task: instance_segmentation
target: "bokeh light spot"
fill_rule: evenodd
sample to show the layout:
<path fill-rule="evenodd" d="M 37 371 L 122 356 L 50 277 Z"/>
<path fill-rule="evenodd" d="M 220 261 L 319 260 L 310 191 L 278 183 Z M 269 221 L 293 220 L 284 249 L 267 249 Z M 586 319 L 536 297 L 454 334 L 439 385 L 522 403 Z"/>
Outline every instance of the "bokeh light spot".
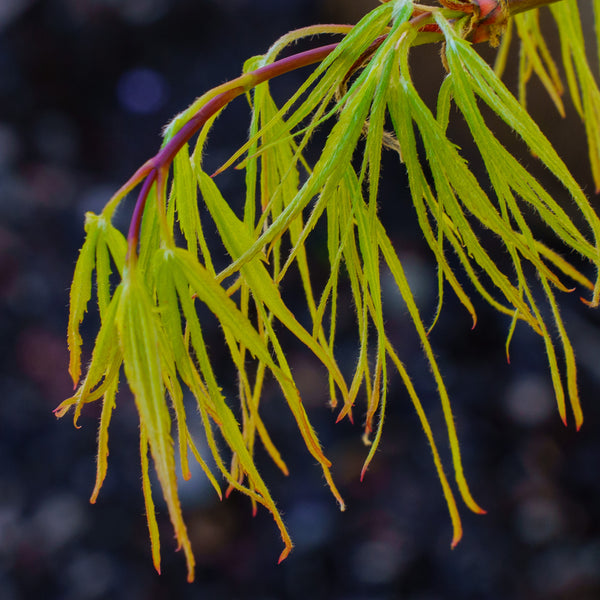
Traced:
<path fill-rule="evenodd" d="M 150 114 L 155 112 L 163 106 L 166 96 L 166 84 L 163 77 L 155 71 L 147 68 L 137 68 L 125 72 L 121 77 L 117 85 L 117 93 L 119 101 L 123 108 L 129 112 L 140 114 Z"/>

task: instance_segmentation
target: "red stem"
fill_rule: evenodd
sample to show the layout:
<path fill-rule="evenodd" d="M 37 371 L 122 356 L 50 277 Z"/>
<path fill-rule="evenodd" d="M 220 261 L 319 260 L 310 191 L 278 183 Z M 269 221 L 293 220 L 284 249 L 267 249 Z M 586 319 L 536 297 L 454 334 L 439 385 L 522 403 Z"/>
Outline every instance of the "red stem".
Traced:
<path fill-rule="evenodd" d="M 335 43 L 302 52 L 279 60 L 258 69 L 251 74 L 250 85 L 236 87 L 223 92 L 209 100 L 169 141 L 155 156 L 145 164 L 152 168 L 146 175 L 136 203 L 130 224 L 128 235 L 128 258 L 136 254 L 143 212 L 151 186 L 156 181 L 159 172 L 172 162 L 175 156 L 184 145 L 216 113 L 234 99 L 259 84 L 294 70 L 320 62 L 325 59 L 340 43 Z"/>
<path fill-rule="evenodd" d="M 127 263 L 131 258 L 136 256 L 142 218 L 149 192 L 153 184 L 157 178 L 158 172 L 156 168 L 152 169 L 145 178 L 136 203 L 131 220 L 127 239 L 128 242 Z"/>
<path fill-rule="evenodd" d="M 328 55 L 338 47 L 339 42 L 309 50 L 278 60 L 240 78 L 240 85 L 218 94 L 209 100 L 198 111 L 167 143 L 159 152 L 139 169 L 126 185 L 133 187 L 138 176 L 144 175 L 145 179 L 135 206 L 128 234 L 128 257 L 136 254 L 143 212 L 151 186 L 157 180 L 159 172 L 172 162 L 175 156 L 194 134 L 198 132 L 210 118 L 234 99 L 261 83 L 303 67 L 323 61 Z M 487 29 L 494 21 L 501 5 L 501 0 L 474 0 L 484 11 L 484 27 L 475 41 L 483 41 L 489 37 Z M 507 0 L 508 13 L 520 12 L 540 5 L 552 3 L 558 0 Z M 380 45 L 386 36 L 382 36 L 376 40 L 362 56 L 366 56 Z M 413 25 L 429 16 L 428 12 L 414 14 Z M 422 30 L 440 30 L 434 25 L 424 26 Z"/>
<path fill-rule="evenodd" d="M 236 87 L 221 93 L 210 100 L 182 127 L 156 156 L 152 159 L 155 167 L 159 168 L 171 162 L 176 154 L 183 146 L 215 113 L 237 97 L 259 84 L 302 67 L 320 62 L 337 47 L 339 43 L 335 43 L 306 51 L 284 58 L 258 69 L 252 73 L 251 85 Z"/>

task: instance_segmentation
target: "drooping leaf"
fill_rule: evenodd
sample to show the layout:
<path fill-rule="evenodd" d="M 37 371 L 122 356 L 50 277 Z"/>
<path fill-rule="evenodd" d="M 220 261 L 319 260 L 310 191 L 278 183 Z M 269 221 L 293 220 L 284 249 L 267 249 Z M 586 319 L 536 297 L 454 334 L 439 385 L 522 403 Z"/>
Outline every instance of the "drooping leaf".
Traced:
<path fill-rule="evenodd" d="M 96 252 L 96 247 L 98 236 L 98 225 L 96 220 L 86 216 L 86 238 L 79 254 L 72 281 L 69 301 L 70 309 L 67 334 L 70 357 L 69 371 L 75 387 L 78 383 L 81 375 L 81 349 L 82 339 L 79 331 L 79 327 L 84 317 L 92 292 L 92 274 L 95 266 Z"/>
<path fill-rule="evenodd" d="M 426 325 L 398 255 L 378 213 L 382 152 L 391 149 L 399 154 L 406 170 L 417 223 L 437 262 L 438 302 L 433 324 L 443 309 L 445 288 L 450 288 L 476 322 L 476 295 L 507 317 L 507 351 L 517 324 L 525 322 L 542 338 L 562 420 L 566 421 L 567 395 L 577 428 L 582 424 L 574 352 L 560 314 L 558 296 L 574 283 L 592 291 L 591 306 L 600 303 L 600 275 L 592 282 L 569 257 L 574 252 L 599 270 L 600 223 L 587 197 L 526 109 L 526 87 L 535 74 L 563 114 L 560 75 L 546 43 L 537 9 L 510 19 L 494 72 L 467 39 L 470 31 L 487 27 L 471 3 L 449 3 L 435 9 L 406 0 L 389 0 L 368 13 L 355 27 L 328 25 L 305 28 L 282 37 L 265 55 L 248 60 L 241 76 L 202 95 L 167 126 L 161 151 L 146 163 L 113 196 L 100 216 L 87 216 L 85 242 L 75 268 L 68 328 L 70 371 L 76 386 L 81 378 L 82 339 L 79 330 L 95 288 L 101 324 L 87 372 L 73 395 L 55 410 L 60 417 L 73 407 L 76 424 L 83 404 L 102 399 L 94 502 L 107 470 L 108 433 L 122 365 L 139 413 L 142 480 L 154 565 L 160 570 L 160 539 L 149 470 L 153 464 L 176 536 L 188 562 L 188 579 L 193 579 L 194 561 L 177 494 L 176 451 L 184 480 L 191 476 L 190 451 L 221 498 L 218 474 L 233 488 L 270 510 L 285 542 L 281 560 L 293 545 L 274 500 L 254 461 L 258 441 L 285 474 L 288 470 L 266 427 L 260 400 L 267 380 L 273 377 L 298 427 L 300 438 L 318 464 L 341 509 L 345 506 L 333 480 L 330 463 L 314 429 L 296 381 L 286 340 L 296 339 L 318 359 L 329 377 L 329 403 L 333 408 L 343 398 L 336 418 L 364 416 L 364 442 L 369 445 L 362 477 L 381 444 L 390 380 L 397 371 L 423 428 L 451 517 L 454 547 L 463 533 L 458 509 L 425 408 L 388 333 L 388 316 L 382 296 L 383 276 L 391 277 L 404 301 L 437 386 L 458 490 L 469 509 L 482 513 L 467 484 L 451 403 Z M 588 63 L 577 0 L 562 0 L 551 7 L 559 30 L 566 87 L 585 124 L 593 175 L 600 182 L 600 94 Z M 217 173 L 232 165 L 246 170 L 246 194 L 234 209 L 218 186 L 219 179 L 203 172 L 202 158 L 212 126 L 230 100 L 245 93 L 252 113 L 248 139 Z M 343 35 L 341 42 L 318 50 L 319 63 L 283 106 L 275 104 L 267 79 L 312 61 L 290 53 L 295 41 L 316 34 Z M 413 83 L 409 66 L 414 46 L 442 40 L 446 76 L 440 84 L 435 116 Z M 486 116 L 490 111 L 506 123 L 526 150 L 561 183 L 566 201 L 549 193 L 501 142 Z M 207 308 L 218 321 L 237 387 L 237 398 L 226 398 L 215 374 L 211 347 L 199 317 Z M 348 298 L 353 305 L 355 361 L 348 377 L 338 363 L 338 322 Z M 457 111 L 469 131 L 485 168 L 482 176 L 447 135 Z M 510 36 L 521 39 L 519 100 L 499 79 L 508 58 Z M 116 209 L 137 185 L 141 185 L 127 240 L 110 222 Z M 208 465 L 188 427 L 191 414 L 183 396 L 193 394 L 214 465 Z M 329 272 L 320 283 L 313 273 L 311 247 L 315 232 L 325 230 Z M 218 275 L 203 227 L 214 226 L 230 261 Z M 531 209 L 561 245 L 562 252 L 539 240 L 526 215 Z M 318 128 L 328 135 L 316 161 L 307 159 Z M 294 270 L 299 275 L 301 292 L 291 301 L 284 291 Z M 488 242 L 490 233 L 503 250 L 502 262 Z M 600 0 L 592 1 L 597 22 Z"/>
<path fill-rule="evenodd" d="M 160 340 L 164 334 L 156 315 L 153 303 L 141 277 L 141 272 L 135 267 L 124 271 L 122 287 L 123 291 L 116 316 L 116 320 L 123 357 L 124 368 L 128 383 L 134 395 L 141 425 L 146 433 L 155 468 L 179 545 L 184 551 L 188 568 L 188 580 L 193 580 L 195 563 L 182 513 L 177 490 L 173 442 L 171 435 L 171 419 L 166 402 L 163 381 L 163 372 L 173 360 L 172 356 L 166 356 L 160 352 L 169 347 Z"/>

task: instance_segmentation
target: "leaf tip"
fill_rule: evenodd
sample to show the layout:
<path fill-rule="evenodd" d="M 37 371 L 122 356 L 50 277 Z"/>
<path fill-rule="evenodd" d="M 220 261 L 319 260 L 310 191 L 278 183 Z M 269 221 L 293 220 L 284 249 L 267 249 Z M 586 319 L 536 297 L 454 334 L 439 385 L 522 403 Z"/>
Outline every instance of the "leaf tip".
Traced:
<path fill-rule="evenodd" d="M 227 166 L 223 165 L 211 174 L 210 173 L 210 178 L 213 179 L 224 171 L 226 167 Z"/>
<path fill-rule="evenodd" d="M 594 299 L 590 300 L 585 299 L 585 298 L 580 296 L 580 301 L 587 306 L 591 308 L 597 308 L 599 304 L 599 300 Z"/>
<path fill-rule="evenodd" d="M 71 366 L 69 366 L 68 371 L 70 376 L 73 383 L 73 390 L 75 391 L 79 382 L 80 376 L 80 369 L 75 368 Z"/>
<path fill-rule="evenodd" d="M 458 529 L 456 529 L 452 539 L 451 546 L 451 548 L 453 551 L 460 541 L 461 541 L 463 533 L 462 531 L 462 527 Z"/>
<path fill-rule="evenodd" d="M 362 483 L 367 470 L 368 466 L 366 463 L 361 470 L 360 478 L 360 482 Z"/>
<path fill-rule="evenodd" d="M 97 481 L 93 491 L 89 500 L 90 504 L 95 504 L 99 495 L 100 490 L 102 483 L 101 479 L 100 481 Z"/>
<path fill-rule="evenodd" d="M 347 416 L 351 424 L 354 424 L 353 416 L 352 411 L 352 404 L 350 403 L 346 403 L 342 408 L 335 422 L 338 423 L 344 419 Z"/>
<path fill-rule="evenodd" d="M 292 544 L 286 544 L 285 548 L 283 550 L 280 555 L 278 560 L 278 564 L 280 564 L 286 559 L 290 552 L 292 548 Z"/>

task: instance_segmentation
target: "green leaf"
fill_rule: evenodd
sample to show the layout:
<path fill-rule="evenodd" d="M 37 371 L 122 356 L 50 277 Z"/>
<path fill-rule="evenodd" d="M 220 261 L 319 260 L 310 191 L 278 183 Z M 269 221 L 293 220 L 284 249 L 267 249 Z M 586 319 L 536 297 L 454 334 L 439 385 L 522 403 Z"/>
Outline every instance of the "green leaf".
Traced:
<path fill-rule="evenodd" d="M 294 384 L 274 363 L 264 341 L 210 274 L 184 249 L 175 249 L 170 257 L 176 280 L 185 281 L 199 298 L 217 317 L 222 325 L 252 353 L 268 366 L 274 374 L 289 402 L 300 401 Z M 286 529 L 265 484 L 262 480 L 246 447 L 238 425 L 232 412 L 223 400 L 210 365 L 197 318 L 191 310 L 185 295 L 187 291 L 177 284 L 182 307 L 191 331 L 191 337 L 202 372 L 207 381 L 215 411 L 219 421 L 219 426 L 224 438 L 235 453 L 258 496 L 253 496 L 272 513 L 281 532 L 285 547 L 280 560 L 287 556 L 292 546 Z M 231 484 L 246 493 L 250 492 L 230 480 Z M 312 428 L 309 432 L 303 431 L 304 436 L 312 433 Z"/>
<path fill-rule="evenodd" d="M 108 431 L 113 411 L 116 405 L 116 396 L 118 389 L 119 379 L 118 375 L 106 377 L 109 382 L 103 398 L 103 403 L 98 438 L 97 472 L 95 485 L 90 500 L 91 503 L 95 503 L 105 478 L 107 470 L 108 448 Z M 120 361 L 117 368 L 120 369 Z"/>
<path fill-rule="evenodd" d="M 124 367 L 128 383 L 133 393 L 138 411 L 141 425 L 147 434 L 148 442 L 157 474 L 179 545 L 184 551 L 188 568 L 188 580 L 193 580 L 194 572 L 194 558 L 181 510 L 177 489 L 173 443 L 170 432 L 171 428 L 171 419 L 165 398 L 163 375 L 166 369 L 172 369 L 172 356 L 166 356 L 160 352 L 169 346 L 160 339 L 164 334 L 157 317 L 153 303 L 137 268 L 124 270 L 122 287 L 123 291 L 116 318 L 123 358 Z"/>
<path fill-rule="evenodd" d="M 550 7 L 559 30 L 562 54 L 572 99 L 584 123 L 588 142 L 588 154 L 597 194 L 600 190 L 600 91 L 586 55 L 585 39 L 577 0 L 564 0 Z M 598 304 L 599 298 L 596 293 L 593 301 Z"/>
<path fill-rule="evenodd" d="M 106 317 L 102 323 L 96 339 L 90 364 L 83 380 L 72 397 L 62 402 L 54 411 L 57 417 L 62 417 L 71 407 L 75 404 L 74 421 L 76 425 L 83 404 L 93 401 L 103 396 L 111 386 L 114 379 L 118 377 L 119 369 L 122 358 L 118 343 L 118 333 L 115 320 L 121 298 L 122 286 L 120 285 L 115 291 L 110 304 L 106 312 Z"/>
<path fill-rule="evenodd" d="M 180 226 L 187 243 L 188 248 L 192 254 L 196 255 L 198 251 L 198 233 L 202 231 L 197 200 L 197 187 L 195 183 L 195 178 L 190 159 L 187 144 L 185 144 L 175 157 L 173 163 L 173 181 L 172 194 L 173 194 Z"/>
<path fill-rule="evenodd" d="M 241 265 L 240 272 L 248 284 L 255 298 L 266 306 L 284 326 L 309 348 L 325 365 L 334 378 L 343 396 L 347 396 L 347 388 L 343 377 L 329 349 L 320 344 L 300 325 L 291 311 L 284 303 L 276 286 L 261 260 L 257 257 Z M 254 240 L 252 232 L 235 215 L 222 196 L 212 179 L 201 170 L 197 170 L 197 177 L 204 200 L 228 251 L 234 261 L 243 255 L 252 245 Z"/>
<path fill-rule="evenodd" d="M 92 285 L 92 274 L 95 267 L 96 249 L 99 234 L 98 229 L 98 218 L 91 213 L 86 213 L 86 237 L 77 261 L 72 281 L 69 302 L 70 308 L 67 334 L 70 357 L 69 371 L 75 387 L 79 381 L 81 374 L 81 348 L 82 340 L 79 329 L 91 297 Z"/>

